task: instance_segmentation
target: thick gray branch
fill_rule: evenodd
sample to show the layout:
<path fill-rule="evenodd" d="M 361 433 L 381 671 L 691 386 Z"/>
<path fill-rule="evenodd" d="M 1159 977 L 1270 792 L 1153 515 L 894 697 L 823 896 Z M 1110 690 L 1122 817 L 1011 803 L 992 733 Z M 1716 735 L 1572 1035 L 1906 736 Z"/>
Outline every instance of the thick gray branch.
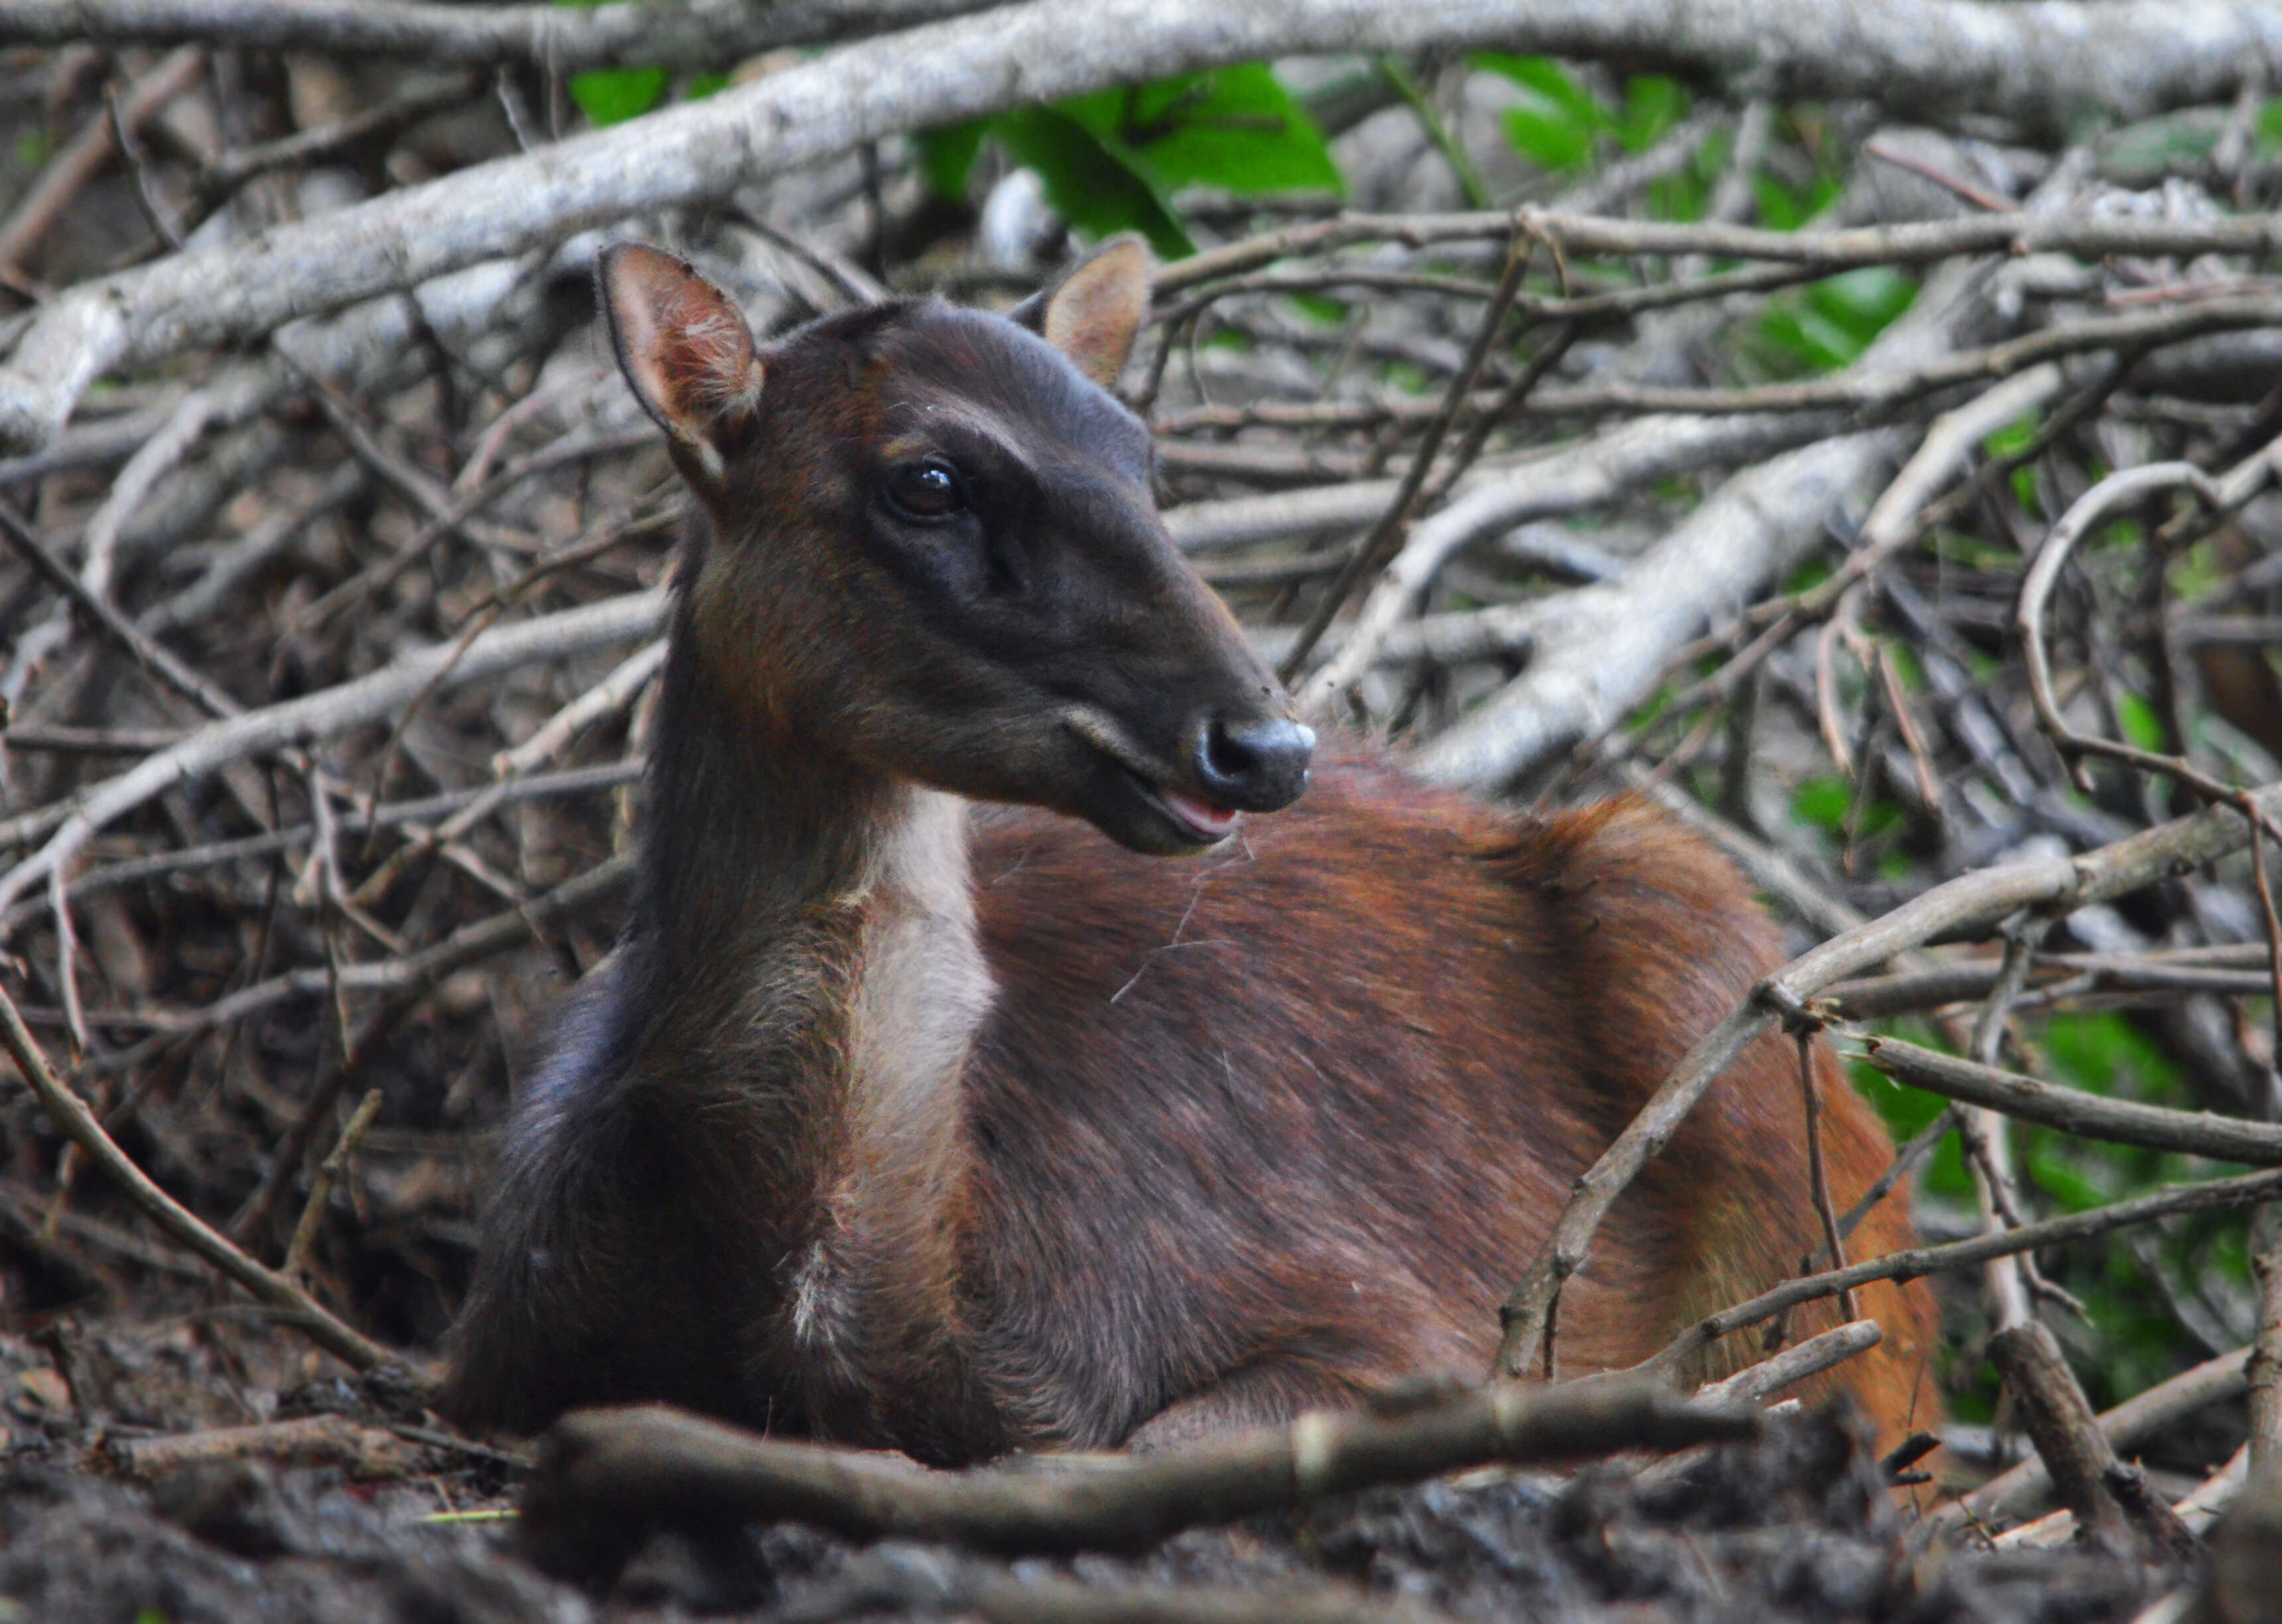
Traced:
<path fill-rule="evenodd" d="M 187 253 L 73 290 L 45 307 L 0 377 L 0 451 L 35 449 L 55 435 L 85 387 L 107 369 L 142 366 L 190 346 L 244 342 L 283 324 L 644 211 L 718 198 L 755 175 L 833 157 L 883 136 L 1031 102 L 1228 62 L 1300 53 L 1488 45 L 1670 65 L 1750 82 L 1763 95 L 1791 84 L 1816 97 L 1871 96 L 1900 111 L 1973 106 L 2056 128 L 2093 111 L 2126 115 L 2231 96 L 2247 62 L 2282 57 L 2282 11 L 2261 0 L 2111 0 L 2106 4 L 1993 4 L 1979 0 L 1890 0 L 1873 7 L 1831 0 L 1543 0 L 1524 10 L 1502 0 L 1451 0 L 1426 8 L 1399 0 L 1286 0 L 1238 7 L 1196 0 L 1038 0 L 858 44 L 718 96 L 274 230 L 254 242 Z"/>
<path fill-rule="evenodd" d="M 44 44 L 184 42 L 249 49 L 314 51 L 486 65 L 522 61 L 565 72 L 619 63 L 653 64 L 693 70 L 724 70 L 742 58 L 782 46 L 819 44 L 982 10 L 990 0 L 684 0 L 675 4 L 610 4 L 583 9 L 545 4 L 489 6 L 410 3 L 406 0 L 0 0 L 0 42 Z"/>
<path fill-rule="evenodd" d="M 1533 664 L 1517 680 L 1459 720 L 1420 752 L 1416 765 L 1424 775 L 1445 783 L 1493 789 L 1617 719 L 1644 696 L 1674 652 L 1804 558 L 1845 506 L 1865 495 L 1894 458 L 1899 431 L 1883 430 L 1833 439 L 1787 454 L 1735 476 L 1615 581 L 1576 590 L 1532 610 Z M 1961 267 L 1938 275 L 1907 315 L 1881 338 L 1847 375 L 1866 376 L 1923 365 L 1949 350 L 1979 308 L 1979 272 Z"/>

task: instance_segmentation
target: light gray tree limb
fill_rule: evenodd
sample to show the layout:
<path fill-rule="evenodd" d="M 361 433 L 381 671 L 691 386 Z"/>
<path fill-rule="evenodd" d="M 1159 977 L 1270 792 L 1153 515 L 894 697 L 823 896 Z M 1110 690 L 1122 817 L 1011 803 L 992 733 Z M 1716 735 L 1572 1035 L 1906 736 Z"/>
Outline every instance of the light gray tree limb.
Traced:
<path fill-rule="evenodd" d="M 516 668 L 656 634 L 665 612 L 666 590 L 660 587 L 487 631 L 461 643 L 432 645 L 412 651 L 367 676 L 208 725 L 72 799 L 0 824 L 0 842 L 23 841 L 53 829 L 45 844 L 0 876 L 0 916 L 26 890 L 70 861 L 99 828 L 170 789 L 209 775 L 234 760 L 313 741 L 387 717 L 431 689 L 461 686 Z"/>
<path fill-rule="evenodd" d="M 478 65 L 524 62 L 562 72 L 630 63 L 723 72 L 742 58 L 779 47 L 827 43 L 981 10 L 993 0 L 684 0 L 672 4 L 609 4 L 584 9 L 544 4 L 493 5 L 428 4 L 416 0 L 0 0 L 0 43 L 31 44 L 192 43 L 236 48 L 393 56 Z"/>
<path fill-rule="evenodd" d="M 1803 559 L 1847 504 L 1865 496 L 1895 456 L 1903 431 L 1885 429 L 1834 438 L 1792 451 L 1735 475 L 1613 582 L 1584 587 L 1528 608 L 1533 663 L 1523 674 L 1431 742 L 1414 760 L 1417 770 L 1435 781 L 1487 789 L 1500 786 L 1611 723 L 1644 696 L 1672 653 Z M 1982 271 L 1962 266 L 1937 274 L 1910 312 L 1878 339 L 1855 367 L 1864 372 L 1919 365 L 1954 346 L 1960 330 L 1981 307 Z"/>
<path fill-rule="evenodd" d="M 189 253 L 74 288 L 43 309 L 0 376 L 0 452 L 33 450 L 53 438 L 89 383 L 107 370 L 145 365 L 190 347 L 249 341 L 283 325 L 644 211 L 717 198 L 755 176 L 835 156 L 888 135 L 956 121 L 1013 105 L 1221 64 L 1298 53 L 1489 46 L 1665 64 L 1749 84 L 1755 94 L 1872 97 L 1903 113 L 1980 108 L 2033 127 L 2062 128 L 2090 113 L 2125 116 L 2232 96 L 2248 63 L 2282 57 L 2282 10 L 2269 0 L 2104 0 L 2001 4 L 1982 0 L 1540 0 L 1525 9 L 1502 0 L 1272 0 L 1238 7 L 1203 0 L 1036 0 L 862 43 L 721 94 L 274 230 L 252 242 Z"/>

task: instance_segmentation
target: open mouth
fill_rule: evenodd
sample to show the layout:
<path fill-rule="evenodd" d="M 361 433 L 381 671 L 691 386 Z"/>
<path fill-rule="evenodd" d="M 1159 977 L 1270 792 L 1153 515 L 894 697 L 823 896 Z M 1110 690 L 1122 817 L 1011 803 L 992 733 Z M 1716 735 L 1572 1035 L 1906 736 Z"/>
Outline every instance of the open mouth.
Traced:
<path fill-rule="evenodd" d="M 1176 824 L 1192 834 L 1197 840 L 1208 843 L 1217 843 L 1231 834 L 1240 820 L 1240 812 L 1185 794 L 1168 786 L 1149 784 L 1136 775 L 1136 781 L 1147 796 Z"/>
<path fill-rule="evenodd" d="M 1092 748 L 1116 789 L 1107 800 L 1085 814 L 1106 832 L 1134 849 L 1168 853 L 1196 851 L 1219 843 L 1233 834 L 1242 816 L 1238 811 L 1174 787 L 1175 773 L 1152 753 L 1139 747 L 1114 720 L 1090 707 L 1074 706 L 1064 715 L 1065 727 Z"/>

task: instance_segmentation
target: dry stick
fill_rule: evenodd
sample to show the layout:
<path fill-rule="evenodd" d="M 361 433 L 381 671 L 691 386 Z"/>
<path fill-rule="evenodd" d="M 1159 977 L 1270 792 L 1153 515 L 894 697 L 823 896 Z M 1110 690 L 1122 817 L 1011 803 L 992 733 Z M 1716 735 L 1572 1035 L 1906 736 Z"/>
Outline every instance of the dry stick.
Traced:
<path fill-rule="evenodd" d="M 301 1275 L 333 1189 L 377 1115 L 385 1096 L 380 1088 L 369 1090 L 319 1169 L 285 1255 L 281 1271 L 290 1276 Z"/>
<path fill-rule="evenodd" d="M 1564 594 L 1547 610 L 1529 665 L 1417 750 L 1413 768 L 1429 781 L 1480 790 L 1510 781 L 1633 708 L 1675 649 L 1700 636 L 1710 625 L 1735 616 L 1774 578 L 1825 539 L 1827 517 L 1880 483 L 1902 436 L 1891 428 L 1840 434 L 1734 475 L 1614 580 Z M 1882 334 L 1856 366 L 1864 372 L 1907 366 L 1951 349 L 1957 332 L 1983 307 L 1984 268 L 1968 266 L 1944 269 L 1906 315 Z"/>
<path fill-rule="evenodd" d="M 0 537 L 101 630 L 119 642 L 141 668 L 158 681 L 189 698 L 215 718 L 229 718 L 243 713 L 236 701 L 125 618 L 110 602 L 56 558 L 30 525 L 4 501 L 0 501 Z"/>
<path fill-rule="evenodd" d="M 1851 1236 L 1862 1221 L 1899 1183 L 1958 1126 L 1962 1115 L 1958 1107 L 1952 1104 L 1898 1150 L 1891 1162 L 1839 1220 L 1838 1227 L 1842 1237 Z"/>
<path fill-rule="evenodd" d="M 1376 215 L 1358 213 L 1272 232 L 1191 256 L 1158 270 L 1154 286 L 1161 293 L 1249 271 L 1280 260 L 1368 244 L 1397 242 L 1417 250 L 1452 242 L 1502 239 L 1519 223 L 1556 241 L 1571 254 L 1758 260 L 1809 266 L 1822 273 L 1876 264 L 1920 264 L 1944 259 L 1991 254 L 2016 258 L 2047 253 L 2088 257 L 2191 257 L 2207 253 L 2268 255 L 2282 245 L 2282 215 L 2243 214 L 2175 221 L 2098 216 L 2026 214 L 2005 218 L 1988 216 L 1836 229 L 1789 232 L 1719 222 L 1681 223 L 1643 221 L 1525 206 L 1514 211 Z"/>
<path fill-rule="evenodd" d="M 572 656 L 599 647 L 656 634 L 667 599 L 663 588 L 624 595 L 486 632 L 464 647 L 443 643 L 415 649 L 364 677 L 205 727 L 122 773 L 61 803 L 0 822 L 0 845 L 54 831 L 43 847 L 0 876 L 0 917 L 24 890 L 76 854 L 97 830 L 167 789 L 195 781 L 234 761 L 375 721 L 416 696 L 448 670 L 447 686 L 460 686 L 529 664 Z"/>
<path fill-rule="evenodd" d="M 1749 626 L 1755 614 L 1765 613 L 1767 625 L 1717 672 L 1686 688 L 1669 703 L 1668 713 L 1682 715 L 1703 704 L 1725 701 L 1802 627 L 1821 614 L 1846 614 L 1848 597 L 1896 555 L 1921 540 L 1953 509 L 1954 499 L 1980 488 L 2007 459 L 1995 459 L 1951 498 L 1935 501 L 1935 494 L 1991 434 L 2045 404 L 2064 384 L 2057 364 L 2047 361 L 2006 379 L 1934 420 L 1916 450 L 1869 510 L 1855 550 L 1828 579 L 1796 595 L 1745 613 L 1736 624 Z M 1633 736 L 1622 734 L 1622 716 L 1612 718 L 1578 747 L 1579 758 L 1618 762 L 1639 748 Z M 1681 671 L 1710 649 L 1684 649 L 1667 664 L 1666 671 Z"/>
<path fill-rule="evenodd" d="M 2111 1554 L 2126 1557 L 2142 1555 L 2135 1532 L 2146 1535 L 2157 1554 L 2186 1560 L 2195 1552 L 2193 1537 L 2159 1499 L 2115 1492 L 2113 1480 L 2123 1468 L 2047 1327 L 2030 1319 L 1998 1333 L 1989 1342 L 1990 1356 L 1999 1368 L 2018 1418 L 2048 1470 L 2061 1499 L 2096 1544 Z"/>
<path fill-rule="evenodd" d="M 563 463 L 641 448 L 658 443 L 659 436 L 652 427 L 603 436 L 575 432 L 512 463 L 474 489 L 456 494 L 439 488 L 385 451 L 336 402 L 327 400 L 328 413 L 362 461 L 381 460 L 398 471 L 389 478 L 427 517 L 423 527 L 377 569 L 361 571 L 309 604 L 297 618 L 300 629 L 311 632 L 359 602 L 387 588 L 446 538 L 458 532 L 483 510 L 523 481 Z"/>
<path fill-rule="evenodd" d="M 2271 1473 L 2282 1461 L 2282 1226 L 2278 1226 L 2274 1239 L 2253 1255 L 2253 1272 L 2259 1290 L 2257 1329 L 2246 1371 L 2250 1396 L 2250 1449 L 2252 1465 L 2259 1474 Z"/>
<path fill-rule="evenodd" d="M 1406 526 L 1446 436 L 1455 420 L 1500 335 L 1533 256 L 1529 245 L 1518 238 L 1509 246 L 1507 263 L 1466 356 L 1385 511 L 1350 556 L 1303 626 L 1277 674 L 1288 687 L 1324 632 L 1363 575 L 1386 563 L 1384 554 Z"/>
<path fill-rule="evenodd" d="M 1958 1125 L 1983 1201 L 1983 1227 L 1988 1232 L 2021 1225 L 2007 1123 L 1983 1105 L 1960 1113 Z M 2008 933 L 1997 979 L 1975 1019 L 1967 1046 L 1976 1062 L 1992 1069 L 2000 1053 L 2011 1008 L 2024 985 L 2035 950 L 2050 929 L 2050 915 L 2031 914 Z M 2030 1261 L 2024 1255 L 1992 1261 L 1986 1274 L 1994 1325 L 2000 1332 L 2027 1322 L 2030 1316 Z"/>
<path fill-rule="evenodd" d="M 2236 1210 L 2282 1195 L 2282 1170 L 2270 1169 L 2241 1177 L 2169 1186 L 2153 1194 L 2003 1232 L 1929 1247 L 1914 1247 L 1852 1265 L 1789 1280 L 1752 1299 L 1701 1320 L 1633 1370 L 1640 1373 L 1668 1373 L 1678 1370 L 1722 1338 L 1802 1304 L 1837 1294 L 1841 1290 L 1883 1280 L 1905 1283 L 1933 1273 L 1973 1266 L 1997 1257 L 2098 1237 L 2120 1228 L 2189 1212 Z"/>
<path fill-rule="evenodd" d="M 155 240 L 169 251 L 179 252 L 185 245 L 182 228 L 167 218 L 152 190 L 148 154 L 144 151 L 116 85 L 105 87 L 105 100 L 116 152 L 125 160 L 133 182 L 132 195 Z"/>
<path fill-rule="evenodd" d="M 2282 301 L 2263 296 L 2219 299 L 2115 317 L 2094 317 L 1906 367 L 1848 372 L 1809 382 L 1725 389 L 1609 384 L 1541 389 L 1505 409 L 1536 418 L 1602 416 L 1614 412 L 1656 412 L 1702 416 L 1818 410 L 1849 411 L 1874 422 L 1925 397 L 2021 373 L 2059 359 L 2102 350 L 2139 354 L 2210 333 L 2271 328 L 2282 322 Z M 1157 423 L 1163 433 L 1222 432 L 1246 427 L 1359 429 L 1424 420 L 1435 408 L 1395 396 L 1378 400 L 1293 403 L 1275 401 L 1197 408 Z M 1498 398 L 1486 390 L 1469 398 L 1469 407 L 1486 407 Z M 1548 319 L 1572 313 L 1548 307 L 1525 314 Z"/>
<path fill-rule="evenodd" d="M 2205 991 L 2230 994 L 2255 994 L 2270 988 L 2267 947 L 2262 942 L 2121 956 L 2088 953 L 2039 954 L 2025 998 L 2047 996 L 2062 990 L 2078 993 L 2098 991 Z M 1820 1000 L 1823 1007 L 1842 1020 L 1866 1022 L 1986 997 L 1999 967 L 1987 960 L 1944 964 L 1930 970 L 1864 978 L 1835 986 Z"/>
<path fill-rule="evenodd" d="M 2207 1361 L 2121 1403 L 2097 1418 L 2101 1431 L 2116 1451 L 2126 1451 L 2208 1405 L 2234 1398 L 2245 1391 L 2245 1369 L 2252 1351 L 2247 1347 Z M 2050 1473 L 2041 1460 L 2031 1457 L 1929 1516 L 1921 1527 L 1928 1536 L 1952 1532 L 1968 1524 L 2004 1519 L 2038 1502 L 2053 1487 Z"/>
<path fill-rule="evenodd" d="M 1813 1040 L 1820 1023 L 1802 1022 L 1793 1030 L 1804 1106 L 1811 1196 L 1823 1231 L 1824 1252 L 1836 1268 L 1844 1269 L 1846 1261 L 1843 1240 L 1834 1209 L 1826 1169 L 1820 1131 L 1820 1105 L 1813 1061 Z M 1851 1287 L 1839 1294 L 1843 1317 L 1850 1323 L 1860 1319 L 1859 1305 Z"/>
<path fill-rule="evenodd" d="M 2248 1479 L 2248 1445 L 2238 1449 L 2221 1468 L 2171 1507 L 2190 1534 L 2204 1535 L 2239 1493 Z M 2077 1525 L 2072 1513 L 2063 1509 L 1998 1535 L 1990 1542 L 1995 1550 L 2053 1548 L 2073 1537 Z"/>
<path fill-rule="evenodd" d="M 1955 1100 L 2081 1137 L 2264 1167 L 2282 1166 L 2282 1126 L 2165 1107 L 2096 1095 L 1929 1050 L 1898 1039 L 1867 1036 L 1861 1060 L 1897 1080 Z"/>
<path fill-rule="evenodd" d="M 456 839 L 499 807 L 517 779 L 561 751 L 582 729 L 632 703 L 664 664 L 665 645 L 662 640 L 648 645 L 617 666 L 600 682 L 564 706 L 521 745 L 493 757 L 493 781 L 457 812 L 396 851 L 372 873 L 349 899 L 365 907 L 376 904 L 410 866 L 442 843 Z"/>
<path fill-rule="evenodd" d="M 338 981 L 343 989 L 382 991 L 391 998 L 368 1024 L 367 1032 L 376 1037 L 390 1022 L 400 1018 L 426 990 L 455 970 L 537 938 L 576 912 L 608 899 L 633 878 L 638 863 L 635 852 L 617 854 L 518 909 L 506 910 L 459 929 L 436 945 L 403 958 L 343 967 Z M 202 1007 L 162 1030 L 153 1039 L 89 1064 L 90 1076 L 130 1070 L 165 1048 L 237 1022 L 294 997 L 318 997 L 329 990 L 325 971 L 303 969 L 272 977 Z"/>
<path fill-rule="evenodd" d="M 1491 488 L 1447 510 L 1419 528 L 1385 568 L 1335 655 L 1310 680 L 1299 697 L 1302 711 L 1328 710 L 1374 663 L 1398 622 L 1416 609 L 1448 558 L 1479 534 L 1478 509 L 1510 509 L 1510 489 Z M 1471 428 L 1449 469 L 1439 478 L 1424 505 L 1432 507 L 1445 497 L 1479 454 L 1489 432 L 1514 411 L 1566 351 L 1579 330 L 1572 324 L 1560 327 Z M 1551 471 L 1541 461 L 1532 471 L 1541 478 Z M 1294 666 L 1305 657 L 1301 649 L 1286 662 Z"/>
<path fill-rule="evenodd" d="M 1934 888 L 1877 920 L 1834 937 L 1761 981 L 1733 1011 L 1693 1046 L 1630 1123 L 1578 1183 L 1546 1247 L 1520 1279 L 1500 1312 L 1504 1329 L 1494 1371 L 1516 1378 L 1528 1373 L 1541 1358 L 1552 1303 L 1561 1285 L 1584 1263 L 1603 1216 L 1735 1057 L 1786 1016 L 1806 1013 L 1805 1000 L 1825 988 L 1946 933 L 1988 928 L 2023 907 L 2074 909 L 2194 868 L 2241 848 L 2248 828 L 2234 808 L 2215 806 L 2076 857 L 2034 859 L 1980 871 Z M 2282 787 L 2254 796 L 2254 804 L 2266 816 L 2282 807 Z"/>
<path fill-rule="evenodd" d="M 337 820 L 344 833 L 417 824 L 464 809 L 471 801 L 500 792 L 494 805 L 618 789 L 640 781 L 646 769 L 640 759 L 630 759 L 513 779 L 503 785 L 487 785 L 377 806 L 369 817 L 353 809 Z M 267 858 L 306 843 L 314 834 L 314 825 L 300 823 L 266 833 L 128 859 L 82 871 L 72 881 L 67 893 L 75 899 L 105 890 L 192 870 Z M 140 755 L 171 744 L 175 737 L 164 735 L 133 743 L 129 753 Z M 26 747 L 18 731 L 11 731 L 0 739 L 11 746 Z M 32 749 L 41 747 L 36 733 L 27 742 Z"/>
<path fill-rule="evenodd" d="M 930 1472 L 896 1457 L 757 1435 L 661 1406 L 575 1412 L 549 1431 L 521 1505 L 525 1554 L 552 1573 L 586 1573 L 655 1522 L 798 1520 L 858 1541 L 890 1538 L 949 1542 L 1004 1553 L 1142 1552 L 1184 1528 L 1234 1520 L 1368 1487 L 1415 1481 L 1478 1465 L 1593 1457 L 1634 1449 L 1670 1449 L 1754 1435 L 1760 1423 L 1756 1412 L 1681 1403 L 1659 1385 L 1614 1381 L 1566 1389 L 1486 1387 L 1398 1415 L 1308 1411 L 1288 1425 L 1250 1430 L 1136 1457 L 1052 1457 L 967 1472 Z"/>
<path fill-rule="evenodd" d="M 296 165 L 319 162 L 369 144 L 375 147 L 427 118 L 482 94 L 482 86 L 475 80 L 456 77 L 408 90 L 338 121 L 253 146 L 222 152 L 199 170 L 190 183 L 201 215 L 255 178 Z"/>
<path fill-rule="evenodd" d="M 1732 1403 L 1760 1403 L 1789 1386 L 1820 1373 L 1875 1348 L 1882 1341 L 1882 1329 L 1874 1320 L 1856 1319 L 1808 1339 L 1729 1377 L 1697 1389 L 1696 1400 Z"/>
<path fill-rule="evenodd" d="M 4 501 L 0 501 L 0 534 L 128 652 L 155 679 L 184 694 L 224 724 L 248 719 L 244 706 L 183 663 L 114 608 L 96 586 L 66 570 Z M 516 900 L 515 889 L 496 882 L 477 856 L 452 842 L 446 850 L 457 866 Z M 331 790 L 330 779 L 297 750 L 287 750 L 288 762 L 310 778 L 313 802 L 322 814 L 322 798 Z M 369 934 L 376 934 L 373 922 L 352 909 L 349 915 Z M 10 899 L 4 880 L 0 880 L 0 919 L 5 918 Z M 44 872 L 51 878 L 67 868 L 68 861 L 52 863 Z M 432 680 L 442 683 L 454 673 L 447 664 Z M 376 937 L 394 949 L 384 931 Z"/>
<path fill-rule="evenodd" d="M 55 1077 L 4 988 L 0 988 L 0 1042 L 58 1131 L 108 1174 L 134 1204 L 167 1233 L 244 1287 L 259 1301 L 278 1309 L 317 1345 L 361 1371 L 404 1362 L 402 1356 L 369 1340 L 321 1306 L 287 1275 L 268 1270 L 237 1247 L 157 1185 L 119 1148 L 86 1106 Z"/>
<path fill-rule="evenodd" d="M 1552 295 L 1517 294 L 1511 306 L 1532 322 L 1603 325 L 1684 305 L 1704 303 L 1743 294 L 1773 292 L 1816 279 L 1813 270 L 1797 265 L 1772 264 L 1584 293 Z M 1495 285 L 1471 279 L 1334 264 L 1319 268 L 1264 272 L 1212 285 L 1153 315 L 1153 322 L 1178 331 L 1202 311 L 1230 298 L 1249 295 L 1300 294 L 1340 288 L 1432 293 L 1449 299 L 1493 299 Z M 1210 408 L 1183 414 L 1184 423 L 1213 423 Z M 1424 416 L 1390 402 L 1391 416 Z"/>

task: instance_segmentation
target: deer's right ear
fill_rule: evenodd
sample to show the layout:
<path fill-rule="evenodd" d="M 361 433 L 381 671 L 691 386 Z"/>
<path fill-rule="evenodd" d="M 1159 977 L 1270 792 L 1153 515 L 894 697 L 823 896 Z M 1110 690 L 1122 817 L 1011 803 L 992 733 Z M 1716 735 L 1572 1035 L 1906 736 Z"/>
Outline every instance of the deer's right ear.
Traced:
<path fill-rule="evenodd" d="M 1008 311 L 1008 318 L 1039 333 L 1102 387 L 1113 389 L 1130 354 L 1150 306 L 1154 260 L 1146 244 L 1139 237 L 1122 233 L 1106 243 L 1066 273 L 1060 282 Z"/>
<path fill-rule="evenodd" d="M 765 373 L 749 328 L 734 301 L 684 260 L 645 245 L 619 243 L 604 250 L 597 260 L 598 298 L 622 371 L 645 410 L 666 432 L 687 474 L 696 482 L 718 490 L 724 478 L 726 455 L 749 425 L 759 404 Z"/>

